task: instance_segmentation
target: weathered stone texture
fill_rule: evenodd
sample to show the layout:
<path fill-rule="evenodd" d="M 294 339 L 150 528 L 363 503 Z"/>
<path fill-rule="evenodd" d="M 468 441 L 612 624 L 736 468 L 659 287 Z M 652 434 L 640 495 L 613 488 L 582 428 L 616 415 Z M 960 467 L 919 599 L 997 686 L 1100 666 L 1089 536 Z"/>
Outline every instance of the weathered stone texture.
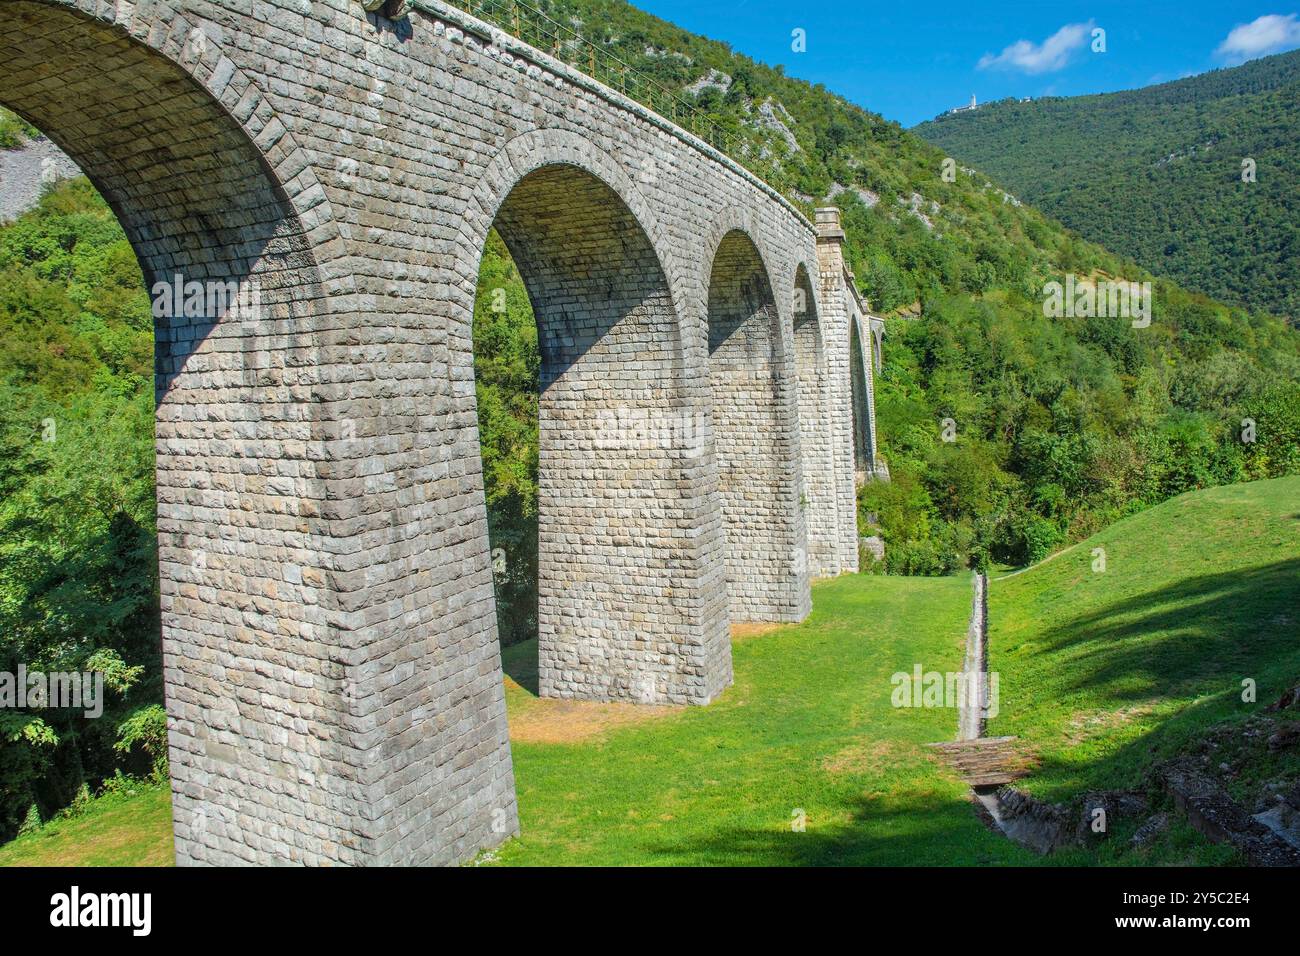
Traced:
<path fill-rule="evenodd" d="M 784 199 L 705 145 L 568 67 L 451 8 L 393 23 L 346 0 L 140 0 L 6 0 L 0 31 L 0 99 L 36 123 L 89 174 L 120 216 L 150 283 L 171 278 L 231 281 L 258 293 L 256 312 L 158 320 L 157 460 L 163 631 L 178 862 L 451 863 L 518 832 L 496 630 L 474 392 L 471 323 L 479 257 L 494 221 L 517 259 L 537 311 L 543 351 L 541 499 L 541 675 L 547 695 L 705 704 L 731 682 L 728 619 L 799 620 L 809 608 L 806 523 L 818 574 L 855 568 L 847 308 L 828 276 L 813 229 Z M 795 332 L 795 284 L 814 301 Z M 821 393 L 801 404 L 801 380 Z"/>

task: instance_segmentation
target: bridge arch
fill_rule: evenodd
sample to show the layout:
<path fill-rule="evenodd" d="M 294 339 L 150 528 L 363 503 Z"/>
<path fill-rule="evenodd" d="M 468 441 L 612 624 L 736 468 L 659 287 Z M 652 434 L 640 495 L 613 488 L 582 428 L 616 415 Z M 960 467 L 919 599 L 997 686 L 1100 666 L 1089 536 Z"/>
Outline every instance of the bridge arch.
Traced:
<path fill-rule="evenodd" d="M 574 137 L 546 130 L 513 139 L 481 182 L 465 227 L 466 243 L 497 229 L 523 278 L 537 323 L 540 350 L 538 516 L 538 676 L 541 696 L 650 703 L 707 703 L 730 682 L 730 649 L 723 603 L 706 597 L 716 586 L 709 569 L 721 551 L 721 534 L 710 514 L 704 411 L 687 379 L 680 317 L 657 225 L 627 175 L 605 154 Z"/>
<path fill-rule="evenodd" d="M 516 184 L 533 171 L 548 166 L 572 166 L 603 182 L 627 209 L 646 236 L 669 282 L 674 310 L 679 317 L 688 313 L 684 292 L 686 273 L 665 230 L 630 173 L 618 160 L 575 131 L 550 127 L 521 133 L 508 140 L 485 167 L 465 205 L 458 240 L 457 266 L 461 281 L 459 291 L 465 296 L 460 304 L 471 310 L 478 277 L 477 269 L 485 242 L 500 209 Z"/>
<path fill-rule="evenodd" d="M 328 497 L 316 465 L 338 426 L 308 393 L 319 381 L 318 330 L 350 290 L 345 246 L 307 159 L 250 78 L 224 55 L 217 28 L 166 5 L 14 0 L 0 19 L 0 101 L 39 128 L 76 161 L 112 208 L 132 245 L 154 302 L 158 555 L 177 862 L 246 862 L 285 850 L 299 863 L 346 859 L 359 846 L 329 847 L 318 835 L 336 824 L 339 803 L 365 800 L 354 769 L 360 762 L 347 670 L 332 651 L 329 617 L 339 610 L 326 580 L 334 571 L 321 507 Z M 293 682 L 268 678 L 283 668 L 299 676 Z"/>
<path fill-rule="evenodd" d="M 766 259 L 753 237 L 759 234 L 731 224 L 745 219 L 733 216 L 721 220 L 720 235 L 707 260 L 708 367 L 713 442 L 724 531 L 727 579 L 731 621 L 800 621 L 809 611 L 807 544 L 803 511 L 798 412 L 788 314 L 778 303 Z"/>

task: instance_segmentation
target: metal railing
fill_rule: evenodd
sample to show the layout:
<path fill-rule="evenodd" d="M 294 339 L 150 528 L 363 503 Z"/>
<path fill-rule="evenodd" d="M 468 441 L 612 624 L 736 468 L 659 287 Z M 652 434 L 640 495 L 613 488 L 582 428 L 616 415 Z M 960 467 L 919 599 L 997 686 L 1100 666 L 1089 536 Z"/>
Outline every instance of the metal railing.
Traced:
<path fill-rule="evenodd" d="M 572 28 L 556 21 L 542 11 L 518 0 L 455 0 L 454 5 L 479 19 L 494 25 L 522 41 L 564 62 L 691 132 L 724 154 L 728 154 L 732 140 L 715 121 L 679 93 L 673 92 L 626 62 L 603 46 L 590 41 Z M 415 0 L 408 0 L 408 6 L 435 15 L 438 11 Z"/>

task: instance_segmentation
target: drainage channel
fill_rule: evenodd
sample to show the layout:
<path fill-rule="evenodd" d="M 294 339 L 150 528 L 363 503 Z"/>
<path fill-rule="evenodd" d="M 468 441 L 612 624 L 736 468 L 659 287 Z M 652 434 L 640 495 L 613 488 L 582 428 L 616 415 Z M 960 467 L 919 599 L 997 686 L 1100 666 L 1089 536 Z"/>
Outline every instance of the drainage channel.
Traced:
<path fill-rule="evenodd" d="M 986 687 L 988 666 L 987 649 L 987 576 L 982 572 L 974 575 L 974 590 L 971 612 L 966 637 L 966 652 L 963 667 L 963 677 L 966 688 Z M 968 692 L 964 695 L 959 712 L 958 741 L 979 739 L 984 736 L 987 708 L 984 694 L 972 694 Z"/>
<path fill-rule="evenodd" d="M 988 622 L 987 600 L 988 578 L 984 572 L 974 574 L 972 606 L 966 637 L 966 653 L 962 671 L 966 687 L 988 688 L 988 666 L 987 626 Z M 984 738 L 987 721 L 987 701 L 984 694 L 972 694 L 968 692 L 959 710 L 958 741 L 972 741 Z M 978 785 L 972 782 L 971 792 L 997 826 L 1006 832 L 1000 812 L 996 786 Z"/>
<path fill-rule="evenodd" d="M 970 787 L 972 795 L 997 829 L 1010 839 L 1045 853 L 1052 841 L 1040 830 L 1039 814 L 1032 798 L 1004 788 L 1022 774 L 1022 764 L 1015 750 L 1016 737 L 987 737 L 986 732 L 989 706 L 996 692 L 996 681 L 990 676 L 988 668 L 988 577 L 982 573 L 973 574 L 973 592 L 961 681 L 965 692 L 959 699 L 957 740 L 932 745 Z"/>
<path fill-rule="evenodd" d="M 1062 835 L 1062 821 L 1057 810 L 1008 785 L 1024 773 L 1024 763 L 1016 751 L 1016 737 L 989 737 L 985 734 L 990 703 L 996 699 L 997 688 L 996 675 L 989 675 L 988 618 L 988 577 L 982 573 L 974 575 L 972 607 L 968 629 L 963 675 L 967 693 L 959 709 L 957 742 L 945 746 L 948 759 L 970 786 L 972 795 L 998 831 L 1011 840 L 1043 855 L 1059 845 Z"/>

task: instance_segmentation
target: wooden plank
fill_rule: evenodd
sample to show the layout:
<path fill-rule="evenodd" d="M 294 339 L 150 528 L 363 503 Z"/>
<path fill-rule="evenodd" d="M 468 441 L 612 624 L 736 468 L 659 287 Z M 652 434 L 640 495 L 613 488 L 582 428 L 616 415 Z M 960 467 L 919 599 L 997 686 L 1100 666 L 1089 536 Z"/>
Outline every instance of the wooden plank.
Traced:
<path fill-rule="evenodd" d="M 977 787 L 1006 785 L 1026 775 L 1028 761 L 1014 746 L 1017 739 L 1014 735 L 966 740 L 938 742 L 926 745 L 937 751 L 940 758 L 970 786 Z"/>

